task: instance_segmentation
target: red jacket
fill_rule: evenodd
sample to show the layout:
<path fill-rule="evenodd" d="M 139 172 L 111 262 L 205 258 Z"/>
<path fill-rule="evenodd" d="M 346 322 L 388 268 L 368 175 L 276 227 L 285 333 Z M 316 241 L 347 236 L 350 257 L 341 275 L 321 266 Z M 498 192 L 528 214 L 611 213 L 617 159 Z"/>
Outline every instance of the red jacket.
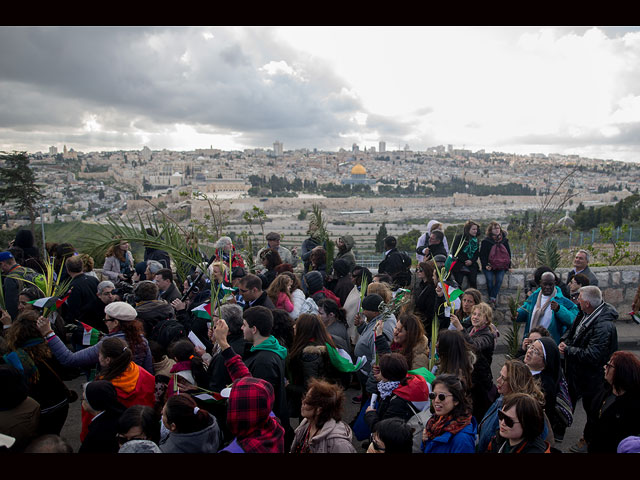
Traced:
<path fill-rule="evenodd" d="M 145 405 L 153 408 L 155 405 L 155 377 L 144 369 L 133 362 L 131 362 L 129 366 L 120 376 L 110 381 L 116 389 L 118 401 L 127 408 L 134 405 Z M 82 408 L 82 428 L 80 438 L 83 442 L 93 415 Z"/>

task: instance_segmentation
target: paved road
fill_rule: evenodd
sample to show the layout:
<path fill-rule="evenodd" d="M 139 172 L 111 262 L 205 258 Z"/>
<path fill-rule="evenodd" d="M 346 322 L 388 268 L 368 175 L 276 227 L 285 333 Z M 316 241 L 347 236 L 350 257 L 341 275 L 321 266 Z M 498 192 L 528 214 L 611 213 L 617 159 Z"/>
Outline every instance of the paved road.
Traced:
<path fill-rule="evenodd" d="M 618 333 L 620 350 L 628 350 L 640 355 L 640 326 L 630 321 L 621 321 L 616 323 Z M 564 452 L 569 452 L 569 447 L 576 443 L 580 438 L 585 425 L 586 417 L 580 401 L 574 413 L 574 423 L 567 429 L 563 442 L 555 447 Z M 80 445 L 79 435 L 80 431 L 80 400 L 71 405 L 69 415 L 61 434 L 65 438 L 70 442 L 76 453 Z M 360 390 L 350 389 L 346 393 L 345 411 L 343 419 L 347 422 L 351 422 L 357 415 L 359 411 L 359 406 L 352 403 L 352 398 L 360 394 Z M 506 347 L 500 340 L 493 358 L 492 367 L 493 377 L 497 378 L 506 358 Z M 68 387 L 77 391 L 81 399 L 82 385 L 85 381 L 84 377 L 80 377 L 67 383 Z M 358 452 L 363 452 L 362 443 L 354 438 L 353 442 Z M 500 325 L 501 338 L 504 338 L 509 326 Z M 291 425 L 295 428 L 297 421 L 293 420 Z"/>

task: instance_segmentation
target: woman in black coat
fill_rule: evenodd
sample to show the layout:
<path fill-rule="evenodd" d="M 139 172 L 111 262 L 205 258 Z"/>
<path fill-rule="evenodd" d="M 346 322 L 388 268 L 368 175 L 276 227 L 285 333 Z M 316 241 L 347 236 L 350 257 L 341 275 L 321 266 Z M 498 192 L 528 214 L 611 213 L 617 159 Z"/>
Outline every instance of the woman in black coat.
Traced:
<path fill-rule="evenodd" d="M 414 312 L 421 320 L 426 334 L 430 339 L 431 333 L 431 326 L 438 302 L 434 280 L 433 276 L 434 272 L 434 266 L 433 262 L 421 262 L 416 269 L 416 276 L 420 281 L 414 290 L 413 294 L 414 302 Z"/>
<path fill-rule="evenodd" d="M 623 351 L 616 351 L 611 357 L 609 361 L 605 366 L 605 374 L 606 386 L 592 403 L 592 412 L 585 428 L 584 437 L 588 447 L 588 453 L 616 453 L 618 444 L 626 437 L 640 434 L 640 389 L 640 360 L 633 352 Z"/>
<path fill-rule="evenodd" d="M 453 276 L 460 287 L 462 287 L 464 277 L 466 276 L 468 280 L 468 287 L 477 288 L 476 278 L 479 270 L 478 261 L 480 250 L 480 243 L 478 237 L 480 226 L 475 222 L 469 220 L 465 223 L 463 233 L 455 236 L 450 250 L 453 256 L 457 253 L 457 260 L 452 269 Z"/>

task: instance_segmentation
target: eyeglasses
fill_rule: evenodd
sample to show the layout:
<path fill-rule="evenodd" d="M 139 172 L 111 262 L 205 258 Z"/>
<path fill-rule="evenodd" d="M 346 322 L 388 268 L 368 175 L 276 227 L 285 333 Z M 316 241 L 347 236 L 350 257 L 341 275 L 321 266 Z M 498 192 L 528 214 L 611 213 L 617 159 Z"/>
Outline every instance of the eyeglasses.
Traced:
<path fill-rule="evenodd" d="M 606 363 L 608 364 L 605 364 L 605 368 L 614 368 L 616 367 L 612 364 L 610 363 Z"/>
<path fill-rule="evenodd" d="M 446 397 L 450 396 L 454 396 L 450 393 L 449 394 L 441 393 L 437 394 L 432 392 L 432 393 L 429 394 L 429 398 L 434 401 L 437 397 L 438 399 L 438 400 L 442 402 L 446 400 Z"/>
<path fill-rule="evenodd" d="M 370 441 L 373 446 L 375 450 L 384 452 L 385 451 L 385 447 L 381 447 L 376 441 L 374 438 L 373 433 L 371 433 L 370 436 Z"/>
<path fill-rule="evenodd" d="M 421 268 L 416 268 L 416 272 L 418 273 L 423 272 L 423 269 Z"/>
<path fill-rule="evenodd" d="M 532 351 L 532 353 L 539 356 L 543 356 L 543 353 L 535 349 L 533 344 L 529 344 L 527 348 L 527 349 Z"/>
<path fill-rule="evenodd" d="M 515 423 L 519 423 L 521 422 L 515 420 L 507 415 L 501 410 L 497 410 L 499 411 L 497 412 L 499 421 L 503 421 L 508 428 L 512 428 L 513 427 Z"/>

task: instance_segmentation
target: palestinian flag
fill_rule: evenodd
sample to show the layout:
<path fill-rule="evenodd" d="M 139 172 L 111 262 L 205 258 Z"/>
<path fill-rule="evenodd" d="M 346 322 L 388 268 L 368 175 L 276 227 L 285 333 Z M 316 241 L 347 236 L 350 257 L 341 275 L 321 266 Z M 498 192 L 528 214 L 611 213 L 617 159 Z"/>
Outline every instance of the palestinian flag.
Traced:
<path fill-rule="evenodd" d="M 55 311 L 63 305 L 69 296 L 67 293 L 67 296 L 61 299 L 58 297 L 47 297 L 38 299 L 28 302 L 30 304 L 38 308 L 45 309 L 50 309 L 50 311 Z"/>
<path fill-rule="evenodd" d="M 424 378 L 426 382 L 430 385 L 433 381 L 435 379 L 435 375 L 425 367 L 420 367 L 420 368 L 408 371 L 409 374 L 418 375 Z"/>
<path fill-rule="evenodd" d="M 204 318 L 210 320 L 212 319 L 211 310 L 211 304 L 209 301 L 208 303 L 204 303 L 198 306 L 191 310 L 192 314 L 193 314 L 198 318 Z"/>
<path fill-rule="evenodd" d="M 366 357 L 362 356 L 358 358 L 355 364 L 353 362 L 349 354 L 342 349 L 337 349 L 326 343 L 325 343 L 329 356 L 330 360 L 334 367 L 340 371 L 346 373 L 351 373 L 359 370 L 366 364 Z"/>
<path fill-rule="evenodd" d="M 454 301 L 464 293 L 461 289 L 452 286 L 446 283 L 445 282 L 444 286 L 446 289 L 448 297 L 450 302 Z"/>
<path fill-rule="evenodd" d="M 446 260 L 444 267 L 447 272 L 451 272 L 452 268 L 453 268 L 457 261 L 457 257 L 453 257 L 450 253 Z"/>
<path fill-rule="evenodd" d="M 80 322 L 84 330 L 83 333 L 82 344 L 89 346 L 97 344 L 100 338 L 101 334 L 98 330 L 94 328 L 89 325 Z"/>

